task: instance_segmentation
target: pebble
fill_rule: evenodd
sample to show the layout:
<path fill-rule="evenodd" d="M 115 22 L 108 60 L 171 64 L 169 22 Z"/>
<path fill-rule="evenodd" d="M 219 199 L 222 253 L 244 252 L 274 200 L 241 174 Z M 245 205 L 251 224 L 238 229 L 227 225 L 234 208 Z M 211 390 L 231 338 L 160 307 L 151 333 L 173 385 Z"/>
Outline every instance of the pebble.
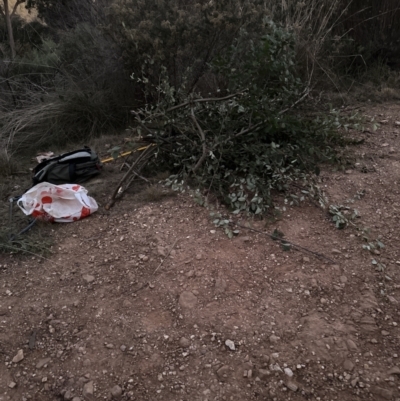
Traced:
<path fill-rule="evenodd" d="M 271 374 L 271 372 L 269 370 L 265 369 L 258 369 L 258 376 L 259 378 L 264 380 L 268 378 Z"/>
<path fill-rule="evenodd" d="M 321 298 L 320 300 L 321 304 L 326 304 L 327 302 L 328 301 L 324 298 Z"/>
<path fill-rule="evenodd" d="M 354 387 L 356 386 L 359 381 L 359 377 L 358 379 L 357 377 L 351 381 L 351 386 Z"/>
<path fill-rule="evenodd" d="M 271 343 L 277 343 L 280 339 L 281 338 L 277 336 L 273 334 L 273 335 L 270 336 L 269 339 Z"/>
<path fill-rule="evenodd" d="M 293 377 L 293 371 L 289 368 L 284 368 L 284 370 L 285 374 L 289 377 Z"/>
<path fill-rule="evenodd" d="M 69 390 L 67 390 L 64 394 L 64 400 L 68 401 L 72 400 L 74 396 L 73 395 L 71 391 Z"/>
<path fill-rule="evenodd" d="M 400 126 L 400 121 L 396 121 L 395 120 L 394 125 L 399 126 Z"/>
<path fill-rule="evenodd" d="M 349 360 L 345 360 L 343 364 L 343 367 L 345 371 L 350 372 L 354 369 L 354 364 L 353 362 Z"/>
<path fill-rule="evenodd" d="M 83 275 L 82 277 L 84 280 L 85 281 L 88 283 L 90 283 L 94 281 L 95 279 L 95 277 L 91 275 L 85 274 L 87 275 Z"/>
<path fill-rule="evenodd" d="M 400 375 L 400 368 L 397 366 L 392 367 L 388 372 L 388 375 Z"/>
<path fill-rule="evenodd" d="M 165 248 L 164 248 L 160 246 L 158 246 L 157 249 L 158 254 L 161 256 L 165 257 L 166 255 L 166 253 Z"/>
<path fill-rule="evenodd" d="M 228 365 L 223 365 L 222 367 L 218 369 L 216 373 L 217 373 L 218 378 L 222 381 L 226 380 L 228 376 L 230 369 Z"/>
<path fill-rule="evenodd" d="M 75 397 L 71 400 L 74 401 L 81 401 L 81 398 L 79 397 Z"/>
<path fill-rule="evenodd" d="M 190 346 L 191 342 L 187 338 L 183 337 L 179 340 L 179 342 L 180 346 L 184 348 L 188 348 Z"/>
<path fill-rule="evenodd" d="M 225 291 L 227 287 L 227 282 L 222 278 L 217 278 L 215 282 L 215 289 L 217 293 L 221 293 L 225 292 Z"/>
<path fill-rule="evenodd" d="M 382 329 L 381 333 L 383 336 L 387 336 L 391 334 L 387 331 L 383 330 Z"/>
<path fill-rule="evenodd" d="M 115 399 L 119 399 L 122 395 L 122 389 L 119 385 L 115 385 L 111 390 L 111 396 Z"/>
<path fill-rule="evenodd" d="M 121 351 L 124 352 L 125 352 L 127 347 L 125 345 L 121 345 L 120 348 Z"/>
<path fill-rule="evenodd" d="M 346 276 L 341 276 L 340 278 L 340 282 L 344 284 L 347 283 L 348 280 Z"/>
<path fill-rule="evenodd" d="M 11 381 L 8 386 L 8 387 L 12 389 L 16 387 L 17 384 L 15 382 Z"/>
<path fill-rule="evenodd" d="M 17 353 L 12 360 L 12 362 L 17 363 L 18 363 L 24 359 L 24 356 L 23 351 L 21 348 Z"/>
<path fill-rule="evenodd" d="M 288 388 L 293 391 L 296 392 L 298 390 L 298 386 L 294 383 L 289 381 L 289 382 L 286 383 L 287 388 Z"/>
<path fill-rule="evenodd" d="M 39 360 L 37 364 L 36 363 L 36 368 L 39 369 L 43 367 L 49 363 L 51 359 L 52 358 L 46 358 Z"/>
<path fill-rule="evenodd" d="M 342 252 L 340 250 L 333 248 L 332 251 L 333 254 L 341 254 Z"/>
<path fill-rule="evenodd" d="M 388 301 L 393 304 L 398 304 L 398 302 L 395 297 L 388 295 L 390 296 L 387 296 Z"/>
<path fill-rule="evenodd" d="M 83 387 L 82 393 L 83 397 L 88 398 L 92 396 L 94 392 L 94 385 L 93 381 L 88 381 Z"/>
<path fill-rule="evenodd" d="M 303 257 L 303 262 L 308 263 L 310 262 L 310 258 L 308 257 Z"/>
<path fill-rule="evenodd" d="M 193 293 L 189 291 L 182 292 L 179 298 L 179 303 L 181 306 L 181 307 L 190 309 L 194 308 L 197 304 L 197 298 Z"/>
<path fill-rule="evenodd" d="M 225 342 L 225 345 L 232 351 L 234 351 L 236 349 L 235 346 L 234 342 L 231 340 L 227 339 Z"/>
<path fill-rule="evenodd" d="M 349 339 L 345 342 L 347 342 L 348 349 L 353 352 L 357 352 L 358 350 L 358 348 L 356 344 L 353 340 Z"/>

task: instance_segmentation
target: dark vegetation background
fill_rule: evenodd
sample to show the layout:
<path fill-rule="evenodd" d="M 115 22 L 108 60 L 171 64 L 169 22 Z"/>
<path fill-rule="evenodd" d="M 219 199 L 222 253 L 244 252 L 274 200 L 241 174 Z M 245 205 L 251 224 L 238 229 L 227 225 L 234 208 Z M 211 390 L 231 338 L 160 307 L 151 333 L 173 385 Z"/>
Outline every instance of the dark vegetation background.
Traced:
<path fill-rule="evenodd" d="M 199 185 L 217 191 L 236 212 L 247 211 L 262 213 L 270 205 L 270 190 L 286 190 L 300 181 L 309 189 L 311 177 L 319 173 L 319 162 L 338 161 L 340 157 L 336 149 L 350 142 L 342 134 L 345 129 L 362 127 L 352 117 L 339 115 L 338 108 L 355 101 L 380 101 L 400 99 L 400 6 L 397 0 L 309 0 L 305 1 L 285 0 L 168 0 L 18 0 L 27 9 L 38 13 L 38 19 L 28 23 L 15 14 L 10 16 L 13 40 L 7 27 L 6 0 L 0 1 L 0 173 L 5 176 L 18 170 L 16 161 L 39 150 L 60 149 L 71 143 L 87 144 L 101 135 L 125 135 L 124 130 L 130 126 L 135 135 L 151 135 L 154 141 L 162 145 L 157 164 L 174 174 L 171 185 L 186 177 L 195 178 Z"/>

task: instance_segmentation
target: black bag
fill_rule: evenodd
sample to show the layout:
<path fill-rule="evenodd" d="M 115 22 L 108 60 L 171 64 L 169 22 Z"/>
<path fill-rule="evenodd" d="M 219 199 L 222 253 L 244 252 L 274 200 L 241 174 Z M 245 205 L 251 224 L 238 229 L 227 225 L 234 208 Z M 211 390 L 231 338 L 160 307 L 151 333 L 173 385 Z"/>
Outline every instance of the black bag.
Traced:
<path fill-rule="evenodd" d="M 76 184 L 84 182 L 101 172 L 102 164 L 95 152 L 88 147 L 67 153 L 47 159 L 38 164 L 33 170 L 33 186 L 41 182 L 47 182 L 58 185 L 59 184 Z"/>

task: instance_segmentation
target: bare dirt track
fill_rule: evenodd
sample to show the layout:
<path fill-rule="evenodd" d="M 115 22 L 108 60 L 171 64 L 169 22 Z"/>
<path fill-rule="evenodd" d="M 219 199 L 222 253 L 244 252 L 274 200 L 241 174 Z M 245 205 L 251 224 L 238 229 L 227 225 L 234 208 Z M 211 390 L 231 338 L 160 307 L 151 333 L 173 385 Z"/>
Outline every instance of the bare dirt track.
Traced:
<path fill-rule="evenodd" d="M 52 255 L 47 258 L 0 255 L 0 400 L 99 400 L 103 399 L 184 401 L 239 400 L 400 400 L 400 253 L 399 242 L 400 124 L 400 103 L 360 110 L 382 122 L 378 131 L 359 134 L 366 142 L 355 148 L 355 165 L 345 172 L 323 171 L 321 181 L 331 204 L 344 205 L 359 211 L 358 227 L 369 227 L 369 240 L 379 239 L 386 246 L 371 253 L 363 248 L 362 232 L 353 227 L 337 230 L 326 211 L 306 202 L 302 207 L 287 207 L 280 220 L 273 223 L 254 221 L 250 226 L 270 234 L 276 227 L 290 240 L 333 261 L 293 249 L 287 252 L 267 235 L 242 229 L 239 235 L 231 240 L 213 226 L 207 209 L 198 206 L 188 194 L 168 197 L 159 202 L 141 202 L 128 193 L 109 213 L 102 210 L 87 219 L 71 224 L 50 226 L 46 229 L 55 242 Z M 379 272 L 373 260 L 385 267 Z"/>

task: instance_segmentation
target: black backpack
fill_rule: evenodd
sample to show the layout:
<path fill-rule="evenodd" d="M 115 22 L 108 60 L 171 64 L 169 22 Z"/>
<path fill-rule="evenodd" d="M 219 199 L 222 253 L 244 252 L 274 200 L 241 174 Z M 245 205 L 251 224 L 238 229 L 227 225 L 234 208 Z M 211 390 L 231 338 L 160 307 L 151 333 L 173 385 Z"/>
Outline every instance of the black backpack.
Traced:
<path fill-rule="evenodd" d="M 41 182 L 47 182 L 58 185 L 67 183 L 72 184 L 76 184 L 84 182 L 101 172 L 102 164 L 95 152 L 88 147 L 82 149 L 70 152 L 44 160 L 33 169 L 33 186 Z"/>

